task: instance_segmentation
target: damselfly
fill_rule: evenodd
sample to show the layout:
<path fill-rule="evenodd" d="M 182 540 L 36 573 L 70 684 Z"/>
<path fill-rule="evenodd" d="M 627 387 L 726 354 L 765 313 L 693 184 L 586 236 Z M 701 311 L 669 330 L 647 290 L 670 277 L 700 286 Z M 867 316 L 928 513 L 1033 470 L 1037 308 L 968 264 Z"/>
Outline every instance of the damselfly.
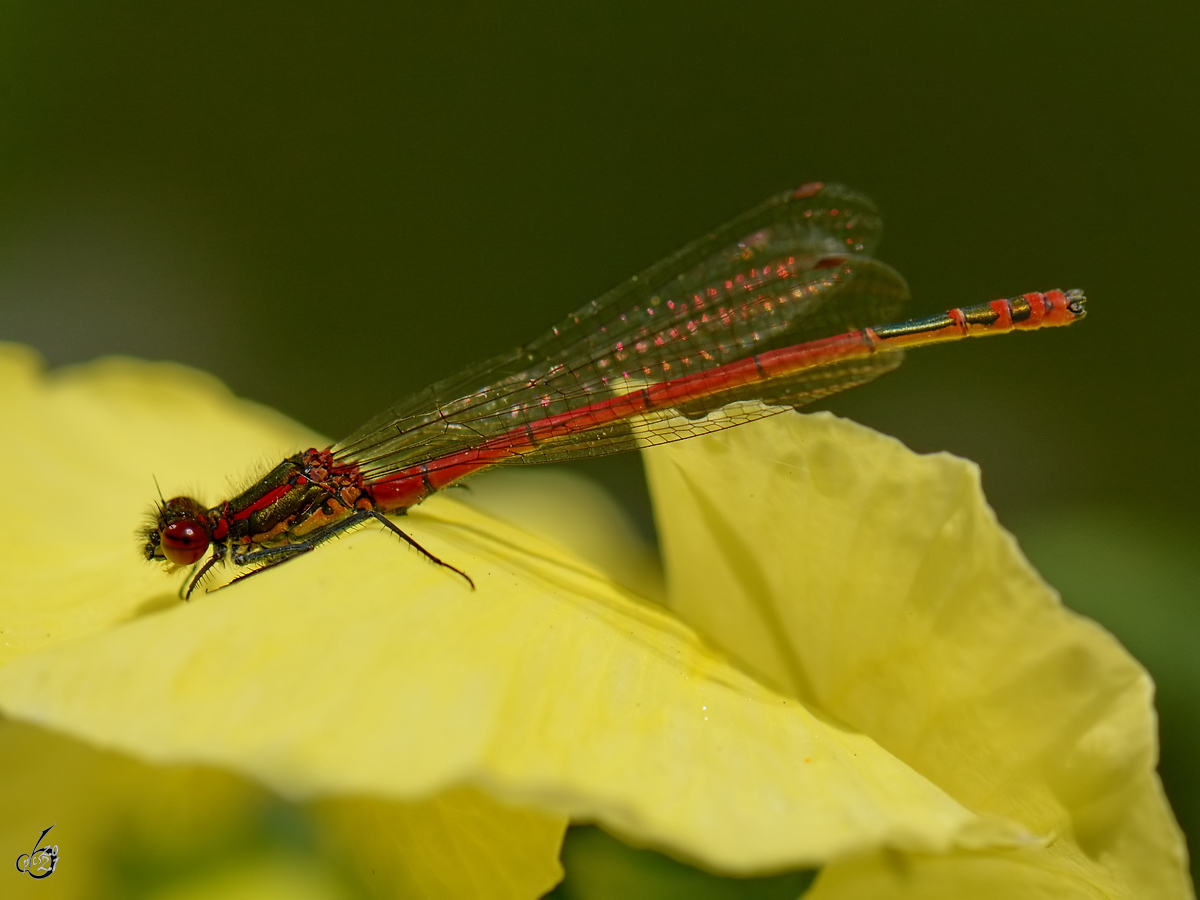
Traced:
<path fill-rule="evenodd" d="M 881 222 L 871 201 L 839 185 L 809 184 L 771 199 L 677 252 L 575 312 L 537 340 L 411 395 L 328 449 L 313 448 L 287 458 L 246 491 L 211 508 L 186 495 L 158 503 L 143 534 L 144 556 L 177 567 L 202 563 L 186 583 L 185 598 L 218 561 L 247 569 L 234 582 L 294 558 L 357 525 L 376 520 L 436 563 L 472 581 L 464 572 L 426 551 L 390 519 L 467 476 L 491 466 L 556 462 L 679 440 L 786 411 L 868 381 L 899 366 L 906 347 L 1073 323 L 1085 315 L 1082 291 L 1031 293 L 906 321 L 892 321 L 909 294 L 903 278 L 873 257 Z"/>

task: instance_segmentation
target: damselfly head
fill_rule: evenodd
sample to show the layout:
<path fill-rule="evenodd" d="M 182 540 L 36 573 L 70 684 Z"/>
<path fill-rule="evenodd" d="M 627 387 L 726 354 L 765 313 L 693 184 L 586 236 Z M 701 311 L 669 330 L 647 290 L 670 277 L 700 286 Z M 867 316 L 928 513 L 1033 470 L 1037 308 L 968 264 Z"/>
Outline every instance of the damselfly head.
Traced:
<path fill-rule="evenodd" d="M 157 505 L 151 512 L 151 519 L 143 531 L 145 541 L 143 550 L 147 560 L 167 562 L 175 566 L 186 566 L 196 562 L 204 555 L 211 543 L 211 535 L 206 508 L 193 498 L 180 496 Z"/>

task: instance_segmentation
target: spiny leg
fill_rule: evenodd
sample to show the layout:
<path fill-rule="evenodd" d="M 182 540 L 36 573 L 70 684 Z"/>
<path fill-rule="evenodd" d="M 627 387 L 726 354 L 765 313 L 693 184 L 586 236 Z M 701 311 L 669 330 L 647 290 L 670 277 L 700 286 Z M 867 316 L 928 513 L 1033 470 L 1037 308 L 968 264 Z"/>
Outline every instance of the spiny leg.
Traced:
<path fill-rule="evenodd" d="M 382 514 L 374 510 L 366 510 L 367 515 L 374 518 L 435 564 L 452 571 L 463 577 L 474 591 L 476 587 L 474 581 L 463 571 L 434 555 Z"/>
<path fill-rule="evenodd" d="M 188 600 L 200 581 L 221 557 L 218 547 L 214 545 L 212 554 L 210 557 L 197 572 L 195 567 L 193 567 L 194 576 L 185 581 L 186 586 L 186 592 L 183 591 L 183 586 L 181 586 L 181 596 L 184 601 Z"/>
<path fill-rule="evenodd" d="M 343 520 L 315 531 L 305 540 L 273 547 L 262 548 L 243 554 L 234 556 L 234 563 L 240 566 L 263 563 L 258 569 L 237 576 L 216 590 L 226 587 L 272 568 L 313 550 L 321 543 L 364 522 L 371 517 L 370 511 L 360 510 Z"/>
<path fill-rule="evenodd" d="M 273 568 L 314 549 L 316 544 L 305 542 L 299 542 L 279 547 L 257 552 L 249 559 L 244 559 L 238 564 L 252 564 L 262 561 L 264 557 L 280 557 L 271 559 L 253 571 L 236 576 L 227 583 L 211 590 L 209 593 L 228 587 L 238 582 Z"/>
<path fill-rule="evenodd" d="M 374 510 L 358 510 L 346 519 L 315 531 L 305 540 L 274 547 L 263 548 L 244 554 L 234 556 L 233 562 L 239 566 L 263 563 L 258 569 L 237 576 L 213 591 L 221 589 L 272 568 L 313 550 L 320 544 L 371 519 L 377 520 L 428 559 L 438 565 L 454 572 L 464 578 L 474 591 L 476 585 L 466 573 L 431 553 L 382 514 Z M 199 579 L 217 559 L 213 556 L 193 581 L 188 591 L 189 596 Z"/>

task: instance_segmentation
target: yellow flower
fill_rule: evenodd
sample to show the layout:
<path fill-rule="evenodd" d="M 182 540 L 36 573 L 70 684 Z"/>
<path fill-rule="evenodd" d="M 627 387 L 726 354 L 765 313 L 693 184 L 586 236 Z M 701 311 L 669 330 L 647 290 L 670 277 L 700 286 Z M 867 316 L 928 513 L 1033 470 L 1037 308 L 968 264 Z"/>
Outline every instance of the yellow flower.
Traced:
<path fill-rule="evenodd" d="M 976 466 L 945 454 L 917 456 L 892 439 L 826 415 L 806 417 L 802 427 L 779 417 L 751 435 L 739 430 L 649 458 L 674 609 L 766 683 L 800 699 L 809 709 L 863 733 L 985 820 L 1018 823 L 1036 838 L 1023 847 L 962 844 L 943 854 L 899 852 L 885 844 L 858 856 L 830 860 L 807 897 L 1191 897 L 1184 843 L 1154 772 L 1157 750 L 1152 681 L 1142 668 L 1101 627 L 1067 610 L 1027 562 L 985 503 Z"/>
<path fill-rule="evenodd" d="M 169 495 L 190 489 L 210 502 L 233 487 L 225 478 L 321 439 L 183 368 L 112 360 L 44 377 L 29 353 L 10 348 L 0 355 L 0 412 L 9 429 L 8 483 L 0 511 L 0 710 L 17 721 L 0 729 L 0 749 L 27 775 L 41 752 L 96 754 L 60 776 L 86 793 L 93 779 L 141 810 L 182 765 L 219 811 L 268 803 L 255 783 L 306 805 L 322 845 L 356 877 L 409 896 L 535 897 L 553 885 L 566 820 L 596 821 L 626 839 L 733 875 L 823 866 L 812 897 L 963 896 L 1189 897 L 1181 838 L 1157 784 L 1150 680 L 1104 631 L 1064 611 L 984 506 L 973 467 L 946 456 L 915 457 L 893 441 L 828 416 L 784 416 L 650 454 L 675 615 L 641 599 L 562 549 L 439 495 L 413 511 L 403 524 L 428 549 L 471 574 L 477 592 L 376 529 L 364 529 L 261 577 L 180 604 L 174 580 L 138 558 L 132 535 L 153 496 L 153 474 Z M 220 876 L 239 886 L 295 877 L 294 858 Z M 71 822 L 57 828 L 62 874 L 68 868 Z M 20 808 L 49 816 L 45 791 Z M 49 823 L 17 822 L 32 840 Z"/>

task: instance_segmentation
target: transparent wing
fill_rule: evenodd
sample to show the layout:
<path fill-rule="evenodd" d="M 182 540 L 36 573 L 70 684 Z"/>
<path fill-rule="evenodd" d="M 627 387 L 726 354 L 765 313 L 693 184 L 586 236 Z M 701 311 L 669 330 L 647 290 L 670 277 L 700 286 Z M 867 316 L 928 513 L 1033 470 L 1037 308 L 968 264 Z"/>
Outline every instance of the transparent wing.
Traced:
<path fill-rule="evenodd" d="M 903 352 L 882 352 L 862 359 L 838 361 L 770 381 L 738 386 L 668 410 L 657 411 L 545 441 L 534 450 L 517 453 L 497 463 L 508 465 L 540 464 L 603 455 L 676 441 L 727 428 L 796 408 L 867 382 L 898 367 L 903 362 Z M 642 384 L 632 383 L 619 393 L 638 391 Z M 430 472 L 440 468 L 436 460 L 429 464 Z M 873 264 L 889 272 L 881 263 Z"/>
<path fill-rule="evenodd" d="M 691 244 L 570 315 L 538 340 L 488 361 L 406 398 L 376 417 L 334 448 L 337 457 L 357 463 L 369 479 L 430 462 L 532 423 L 631 391 L 634 386 L 673 380 L 763 352 L 891 320 L 909 294 L 901 276 L 869 256 L 878 241 L 880 219 L 871 202 L 841 186 L 827 185 L 781 194 Z M 730 402 L 758 399 L 795 406 L 868 380 L 898 364 L 898 353 L 854 364 L 828 366 L 792 377 L 788 384 L 766 383 L 705 400 L 704 406 L 681 410 L 691 418 L 656 414 L 640 418 L 635 429 L 642 442 L 661 443 L 736 424 L 732 416 L 711 414 Z M 544 462 L 617 452 L 637 445 L 632 423 L 616 423 L 559 438 L 503 462 Z"/>

